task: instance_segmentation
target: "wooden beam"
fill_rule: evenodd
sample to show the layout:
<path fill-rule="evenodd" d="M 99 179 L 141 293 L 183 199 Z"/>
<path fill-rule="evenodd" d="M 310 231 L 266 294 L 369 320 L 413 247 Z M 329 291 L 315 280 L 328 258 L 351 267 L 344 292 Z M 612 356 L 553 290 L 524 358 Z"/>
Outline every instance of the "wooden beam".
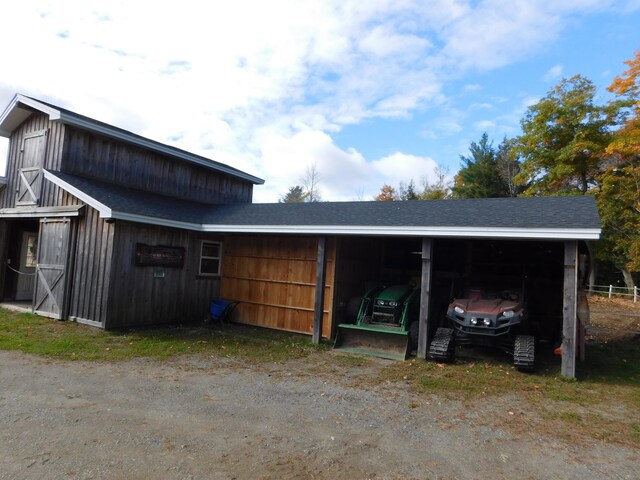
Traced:
<path fill-rule="evenodd" d="M 4 220 L 0 219 L 0 300 L 3 295 L 4 289 L 6 270 L 7 270 L 4 266 L 8 259 L 9 226 L 9 222 Z"/>
<path fill-rule="evenodd" d="M 432 254 L 433 240 L 430 238 L 423 238 L 422 247 L 422 262 L 421 285 L 420 307 L 419 318 L 419 331 L 418 340 L 417 357 L 421 359 L 426 359 L 428 350 L 429 326 L 429 313 L 432 269 Z"/>
<path fill-rule="evenodd" d="M 319 344 L 321 339 L 324 313 L 325 284 L 326 274 L 326 237 L 319 237 L 318 241 L 317 260 L 316 277 L 313 332 L 312 341 L 314 343 Z"/>
<path fill-rule="evenodd" d="M 577 286 L 578 268 L 577 241 L 565 241 L 564 268 L 564 284 L 563 307 L 563 326 L 562 355 L 561 374 L 566 377 L 575 378 L 576 353 L 578 340 L 577 331 Z"/>

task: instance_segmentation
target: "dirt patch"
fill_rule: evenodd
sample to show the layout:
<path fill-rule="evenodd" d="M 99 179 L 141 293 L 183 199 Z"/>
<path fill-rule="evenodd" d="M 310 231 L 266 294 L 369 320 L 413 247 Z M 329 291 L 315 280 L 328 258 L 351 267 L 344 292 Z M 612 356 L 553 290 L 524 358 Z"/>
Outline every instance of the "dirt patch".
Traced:
<path fill-rule="evenodd" d="M 597 339 L 609 341 L 621 340 L 640 341 L 640 302 L 634 303 L 632 299 L 619 297 L 608 298 L 603 296 L 595 295 L 590 295 L 588 299 L 590 308 L 590 324 L 587 330 L 590 339 Z"/>
<path fill-rule="evenodd" d="M 14 352 L 0 352 L 2 392 L 0 396 L 0 445 L 0 477 L 14 479 L 92 478 L 277 479 L 312 478 L 394 479 L 493 478 L 637 478 L 640 471 L 639 450 L 592 440 L 576 444 L 568 438 L 543 436 L 532 426 L 541 420 L 520 406 L 517 393 L 470 407 L 464 398 L 445 398 L 414 390 L 409 382 L 381 381 L 379 374 L 390 362 L 366 359 L 359 365 L 333 360 L 331 353 L 283 364 L 245 364 L 237 360 L 192 356 L 165 361 L 136 360 L 118 363 L 59 362 Z"/>
<path fill-rule="evenodd" d="M 523 376 L 501 359 L 495 361 L 476 351 L 463 353 L 454 368 L 422 361 L 394 362 L 321 351 L 294 360 L 281 362 L 223 357 L 202 353 L 172 357 L 166 360 L 139 359 L 116 362 L 61 361 L 17 352 L 0 351 L 0 479 L 299 479 L 511 479 L 610 479 L 640 479 L 640 450 L 634 442 L 616 435 L 624 429 L 639 428 L 640 403 L 617 401 L 621 381 L 627 396 L 631 379 L 607 378 L 601 384 L 575 382 L 575 389 L 543 369 L 535 376 Z M 620 303 L 596 300 L 591 308 L 612 319 L 592 322 L 593 327 L 621 332 L 620 337 L 633 335 L 636 323 L 618 322 Z M 493 390 L 489 380 L 458 385 L 447 374 L 488 379 L 501 386 Z M 594 401 L 593 387 L 611 392 L 608 402 Z M 451 390 L 438 389 L 437 381 L 446 381 Z"/>

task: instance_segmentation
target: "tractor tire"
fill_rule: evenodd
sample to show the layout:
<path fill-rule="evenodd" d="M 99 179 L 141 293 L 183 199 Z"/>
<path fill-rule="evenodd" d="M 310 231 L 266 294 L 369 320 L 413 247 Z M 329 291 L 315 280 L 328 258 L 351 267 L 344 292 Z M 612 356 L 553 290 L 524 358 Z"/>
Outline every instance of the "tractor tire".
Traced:
<path fill-rule="evenodd" d="M 515 340 L 514 347 L 514 353 L 513 355 L 514 365 L 519 371 L 530 372 L 534 370 L 535 366 L 535 337 L 530 335 L 518 335 Z"/>
<path fill-rule="evenodd" d="M 410 347 L 412 351 L 417 350 L 418 346 L 419 332 L 419 322 L 417 321 L 413 321 L 409 326 L 409 335 Z"/>
<path fill-rule="evenodd" d="M 352 297 L 348 302 L 346 306 L 344 323 L 353 324 L 357 323 L 357 318 L 361 301 L 361 297 Z"/>
<path fill-rule="evenodd" d="M 430 359 L 441 362 L 448 363 L 453 363 L 455 358 L 455 333 L 453 329 L 449 328 L 438 328 L 430 345 L 428 355 Z"/>

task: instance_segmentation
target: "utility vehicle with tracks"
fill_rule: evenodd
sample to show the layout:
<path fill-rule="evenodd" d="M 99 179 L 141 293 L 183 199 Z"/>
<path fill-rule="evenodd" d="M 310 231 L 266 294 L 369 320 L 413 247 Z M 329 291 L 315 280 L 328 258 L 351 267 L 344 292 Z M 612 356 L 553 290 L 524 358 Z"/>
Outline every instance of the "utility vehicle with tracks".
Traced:
<path fill-rule="evenodd" d="M 515 367 L 523 371 L 533 371 L 535 364 L 536 336 L 520 294 L 517 290 L 504 290 L 498 293 L 485 292 L 479 289 L 472 289 L 467 298 L 454 299 L 447 308 L 446 316 L 448 323 L 447 327 L 437 329 L 429 348 L 429 357 L 437 361 L 446 362 L 454 362 L 455 345 L 480 345 L 500 348 L 512 356 Z"/>

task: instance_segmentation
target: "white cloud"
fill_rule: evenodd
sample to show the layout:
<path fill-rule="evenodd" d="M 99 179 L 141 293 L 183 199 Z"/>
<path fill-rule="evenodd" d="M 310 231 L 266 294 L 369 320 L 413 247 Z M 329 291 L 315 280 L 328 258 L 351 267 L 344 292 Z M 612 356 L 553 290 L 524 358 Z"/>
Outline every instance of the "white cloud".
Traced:
<path fill-rule="evenodd" d="M 0 79 L 0 103 L 9 103 L 8 90 L 31 95 L 149 137 L 227 163 L 267 179 L 268 184 L 256 190 L 256 199 L 275 200 L 300 176 L 300 166 L 313 160 L 326 178 L 323 184 L 326 199 L 343 199 L 357 191 L 377 191 L 386 174 L 405 175 L 417 168 L 429 170 L 432 160 L 401 153 L 378 159 L 365 158 L 356 150 L 340 150 L 330 136 L 346 126 L 377 118 L 402 118 L 447 103 L 443 85 L 469 71 L 485 70 L 516 62 L 556 39 L 568 16 L 605 8 L 612 2 L 591 0 L 556 2 L 537 0 L 382 0 L 368 3 L 357 0 L 291 0 L 215 2 L 188 0 L 172 4 L 140 0 L 133 2 L 35 0 L 3 4 L 0 44 L 14 46 L 3 50 L 4 71 Z M 464 130 L 460 116 L 446 114 L 424 128 L 423 135 L 447 136 Z M 463 90 L 475 93 L 481 86 L 470 81 Z"/>
<path fill-rule="evenodd" d="M 555 65 L 555 66 L 549 69 L 544 76 L 544 80 L 547 82 L 552 82 L 557 80 L 562 76 L 563 72 L 563 66 L 561 65 Z"/>
<path fill-rule="evenodd" d="M 493 104 L 487 102 L 484 102 L 480 103 L 474 103 L 469 106 L 470 111 L 471 110 L 489 110 L 494 108 Z"/>
<path fill-rule="evenodd" d="M 384 183 L 397 185 L 401 182 L 406 182 L 413 178 L 417 181 L 425 175 L 433 179 L 436 162 L 429 158 L 397 153 L 377 159 L 365 159 L 360 153 L 353 149 L 345 151 L 337 147 L 329 135 L 319 131 L 307 130 L 286 138 L 273 131 L 260 132 L 262 149 L 259 156 L 268 174 L 264 185 L 255 189 L 255 201 L 272 201 L 284 195 L 292 185 L 300 185 L 308 167 L 315 164 L 320 177 L 320 190 L 323 198 L 337 200 L 372 199 Z"/>
<path fill-rule="evenodd" d="M 492 120 L 482 120 L 474 123 L 474 125 L 473 125 L 476 130 L 480 130 L 485 131 L 494 129 L 496 126 L 496 122 Z"/>

